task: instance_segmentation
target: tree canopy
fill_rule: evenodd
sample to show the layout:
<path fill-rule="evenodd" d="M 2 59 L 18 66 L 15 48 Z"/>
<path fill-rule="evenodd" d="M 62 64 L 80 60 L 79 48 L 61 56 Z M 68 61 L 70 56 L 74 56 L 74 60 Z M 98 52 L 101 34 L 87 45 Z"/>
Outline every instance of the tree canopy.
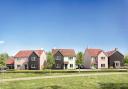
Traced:
<path fill-rule="evenodd" d="M 124 61 L 127 65 L 128 63 L 128 55 L 126 55 L 124 59 Z"/>
<path fill-rule="evenodd" d="M 1 53 L 0 56 L 0 66 L 5 66 L 5 63 L 6 61 L 9 57 L 7 53 Z"/>
<path fill-rule="evenodd" d="M 51 69 L 55 63 L 54 57 L 53 56 L 51 52 L 48 52 L 47 57 L 47 68 L 50 68 Z"/>
<path fill-rule="evenodd" d="M 83 64 L 83 53 L 82 52 L 78 52 L 76 58 L 76 64 L 79 65 Z"/>

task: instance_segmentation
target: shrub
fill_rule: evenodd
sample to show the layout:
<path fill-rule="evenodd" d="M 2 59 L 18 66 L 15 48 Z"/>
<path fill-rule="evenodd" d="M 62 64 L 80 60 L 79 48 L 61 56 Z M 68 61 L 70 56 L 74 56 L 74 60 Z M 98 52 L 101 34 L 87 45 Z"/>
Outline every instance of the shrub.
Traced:
<path fill-rule="evenodd" d="M 79 73 L 79 71 L 75 70 L 50 70 L 52 71 L 46 70 L 9 70 L 5 72 L 8 73 L 51 73 L 49 72 L 54 73 Z M 99 69 L 95 70 L 85 70 L 84 72 L 84 70 L 80 72 L 83 73 L 93 73 L 100 72 L 98 73 L 103 72 L 127 72 L 127 70 L 123 69 Z"/>

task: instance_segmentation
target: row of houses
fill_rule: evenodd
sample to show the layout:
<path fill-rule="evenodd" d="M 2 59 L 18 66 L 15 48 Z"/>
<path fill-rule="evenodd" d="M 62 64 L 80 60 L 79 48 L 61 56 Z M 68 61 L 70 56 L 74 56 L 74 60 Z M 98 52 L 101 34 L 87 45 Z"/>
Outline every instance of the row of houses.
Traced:
<path fill-rule="evenodd" d="M 95 49 L 87 48 L 84 53 L 83 64 L 84 68 L 89 69 L 93 69 L 110 68 L 119 68 L 123 66 L 124 62 L 124 57 L 122 53 L 121 53 L 116 49 L 115 49 L 111 51 L 106 52 L 100 49 Z M 6 64 L 9 69 L 26 70 L 39 70 L 43 69 L 45 65 L 47 62 L 47 54 L 45 50 L 22 50 L 18 52 L 14 57 L 10 57 L 6 62 Z M 74 49 L 52 49 L 52 53 L 54 57 L 55 61 L 55 63 L 53 67 L 55 69 L 76 69 L 76 54 Z"/>
<path fill-rule="evenodd" d="M 88 49 L 88 47 L 85 51 L 84 56 L 84 64 L 85 68 L 98 68 L 96 69 L 105 68 L 119 68 L 123 66 L 124 64 L 124 55 L 117 50 L 117 48 L 114 49 L 114 50 L 106 52 L 100 49 Z"/>

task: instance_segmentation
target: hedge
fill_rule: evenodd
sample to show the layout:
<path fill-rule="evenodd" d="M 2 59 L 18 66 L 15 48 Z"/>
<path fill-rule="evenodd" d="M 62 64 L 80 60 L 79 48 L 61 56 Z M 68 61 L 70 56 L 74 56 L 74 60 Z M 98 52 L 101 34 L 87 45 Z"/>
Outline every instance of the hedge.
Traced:
<path fill-rule="evenodd" d="M 79 71 L 77 70 L 50 70 L 52 71 L 48 70 L 7 70 L 9 71 L 5 71 L 5 73 L 51 73 L 49 72 L 54 73 L 79 73 Z M 95 70 L 81 70 L 80 73 L 89 73 L 102 72 L 128 72 L 126 69 L 100 69 L 102 70 L 97 69 Z"/>

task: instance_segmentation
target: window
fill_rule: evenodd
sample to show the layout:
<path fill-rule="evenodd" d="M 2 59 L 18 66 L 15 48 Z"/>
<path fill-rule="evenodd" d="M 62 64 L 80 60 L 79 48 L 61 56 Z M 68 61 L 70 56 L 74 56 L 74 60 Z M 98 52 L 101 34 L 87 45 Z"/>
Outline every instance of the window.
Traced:
<path fill-rule="evenodd" d="M 119 63 L 116 63 L 116 66 L 119 66 Z"/>
<path fill-rule="evenodd" d="M 115 64 L 116 66 L 120 66 L 120 62 L 116 62 Z"/>
<path fill-rule="evenodd" d="M 17 61 L 20 61 L 22 59 L 18 58 L 17 57 Z"/>
<path fill-rule="evenodd" d="M 104 60 L 105 58 L 106 57 L 102 57 L 100 58 Z"/>
<path fill-rule="evenodd" d="M 21 65 L 17 65 L 17 68 L 21 67 L 19 66 Z"/>
<path fill-rule="evenodd" d="M 31 57 L 31 61 L 36 61 L 36 57 Z"/>
<path fill-rule="evenodd" d="M 73 68 L 73 64 L 70 64 L 70 68 Z"/>
<path fill-rule="evenodd" d="M 31 68 L 36 68 L 36 65 L 35 64 L 31 64 Z"/>
<path fill-rule="evenodd" d="M 101 68 L 102 66 L 104 69 L 105 65 L 106 64 L 101 64 Z"/>
<path fill-rule="evenodd" d="M 92 62 L 96 62 L 96 57 L 92 57 Z"/>
<path fill-rule="evenodd" d="M 74 59 L 72 58 L 74 57 L 69 57 L 70 60 Z"/>
<path fill-rule="evenodd" d="M 61 68 L 61 65 L 60 64 L 56 64 L 56 68 Z"/>
<path fill-rule="evenodd" d="M 61 60 L 61 56 L 56 56 L 56 60 Z"/>

